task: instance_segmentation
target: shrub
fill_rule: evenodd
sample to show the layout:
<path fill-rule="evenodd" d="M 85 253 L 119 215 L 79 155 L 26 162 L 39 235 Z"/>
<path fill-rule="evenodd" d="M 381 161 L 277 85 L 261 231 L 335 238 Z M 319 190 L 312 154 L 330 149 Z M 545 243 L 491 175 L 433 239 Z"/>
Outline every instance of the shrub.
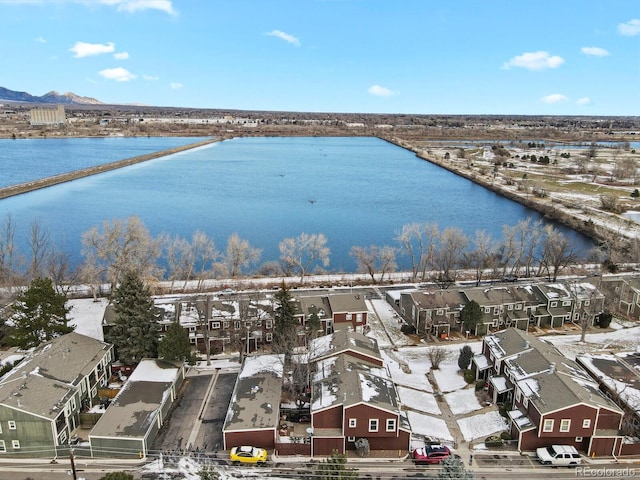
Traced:
<path fill-rule="evenodd" d="M 484 387 L 486 382 L 482 379 L 478 379 L 480 380 L 477 380 L 475 386 L 475 390 L 478 391 L 482 390 Z"/>
<path fill-rule="evenodd" d="M 489 448 L 494 447 L 499 447 L 503 445 L 503 441 L 501 437 L 496 435 L 491 435 L 485 439 L 485 446 Z"/>
<path fill-rule="evenodd" d="M 401 327 L 401 332 L 405 334 L 415 334 L 416 332 L 416 330 L 414 326 L 409 324 L 403 324 Z"/>
<path fill-rule="evenodd" d="M 463 371 L 464 379 L 467 384 L 473 384 L 475 380 L 475 376 L 474 371 L 470 369 L 467 369 Z"/>
<path fill-rule="evenodd" d="M 507 441 L 511 440 L 511 436 L 509 432 L 508 431 L 504 431 L 500 433 L 500 437 L 503 441 Z"/>

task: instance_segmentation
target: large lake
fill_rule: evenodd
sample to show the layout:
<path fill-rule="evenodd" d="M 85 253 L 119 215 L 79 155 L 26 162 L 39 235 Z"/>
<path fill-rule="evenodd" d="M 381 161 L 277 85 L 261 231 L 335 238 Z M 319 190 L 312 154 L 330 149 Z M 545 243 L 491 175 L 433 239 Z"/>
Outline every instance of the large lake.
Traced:
<path fill-rule="evenodd" d="M 485 230 L 496 238 L 502 238 L 502 225 L 514 225 L 525 217 L 541 218 L 539 214 L 419 158 L 413 153 L 376 138 L 301 138 L 262 137 L 233 139 L 0 201 L 0 221 L 10 212 L 18 226 L 17 236 L 21 251 L 25 251 L 26 233 L 32 220 L 37 218 L 47 227 L 56 243 L 72 253 L 75 261 L 80 261 L 81 234 L 102 221 L 138 215 L 154 236 L 163 232 L 188 238 L 197 230 L 203 231 L 215 240 L 218 249 L 223 250 L 228 236 L 235 232 L 263 251 L 261 262 L 279 259 L 278 243 L 285 238 L 297 236 L 302 232 L 326 234 L 331 252 L 330 271 L 355 271 L 355 261 L 348 255 L 352 246 L 397 245 L 394 238 L 403 225 L 413 222 L 437 223 L 441 229 L 455 225 L 472 237 L 477 230 Z M 39 140 L 48 143 L 46 161 L 53 162 L 63 158 L 84 157 L 88 139 Z M 592 246 L 590 239 L 559 226 L 585 250 Z M 399 267 L 408 268 L 408 261 L 399 258 Z M 119 149 L 115 141 L 109 149 Z M 89 156 L 102 155 L 94 150 Z M 131 142 L 148 139 L 126 139 Z M 77 141 L 77 149 L 70 148 Z"/>

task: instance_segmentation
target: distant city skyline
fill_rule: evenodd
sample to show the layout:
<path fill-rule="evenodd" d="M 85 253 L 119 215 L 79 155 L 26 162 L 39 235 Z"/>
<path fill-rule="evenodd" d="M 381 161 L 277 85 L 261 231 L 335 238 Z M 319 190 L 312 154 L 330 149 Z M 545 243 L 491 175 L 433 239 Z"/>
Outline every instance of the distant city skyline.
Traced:
<path fill-rule="evenodd" d="M 416 114 L 590 115 L 640 116 L 640 9 L 630 0 L 519 1 L 367 0 L 0 0 L 0 51 L 4 67 L 0 72 L 0 86 L 40 96 L 52 90 L 96 98 L 104 103 L 199 108 L 309 112 Z"/>

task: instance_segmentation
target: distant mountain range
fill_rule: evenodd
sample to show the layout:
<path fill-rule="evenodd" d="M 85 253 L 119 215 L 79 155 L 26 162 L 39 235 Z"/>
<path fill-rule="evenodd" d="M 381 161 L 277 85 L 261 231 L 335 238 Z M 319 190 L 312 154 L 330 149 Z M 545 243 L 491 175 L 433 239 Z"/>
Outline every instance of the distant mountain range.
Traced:
<path fill-rule="evenodd" d="M 61 94 L 55 91 L 51 91 L 41 96 L 34 96 L 26 92 L 14 91 L 0 86 L 0 101 L 8 101 L 26 103 L 66 104 L 69 105 L 102 105 L 103 103 L 93 98 L 79 96 L 71 92 Z"/>

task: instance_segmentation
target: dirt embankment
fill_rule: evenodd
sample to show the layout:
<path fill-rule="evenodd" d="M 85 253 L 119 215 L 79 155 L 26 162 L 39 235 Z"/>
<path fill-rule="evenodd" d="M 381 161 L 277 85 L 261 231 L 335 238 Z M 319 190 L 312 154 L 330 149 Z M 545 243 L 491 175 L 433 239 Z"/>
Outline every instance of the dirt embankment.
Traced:
<path fill-rule="evenodd" d="M 213 143 L 222 140 L 219 138 L 205 140 L 191 144 L 157 152 L 134 157 L 105 164 L 78 170 L 46 178 L 2 188 L 0 190 L 0 199 L 6 198 L 71 181 L 82 178 L 132 165 L 187 150 Z"/>
<path fill-rule="evenodd" d="M 504 188 L 500 182 L 496 181 L 490 176 L 482 176 L 473 170 L 465 170 L 431 155 L 427 156 L 421 149 L 403 140 L 385 137 L 384 140 L 415 153 L 417 157 L 446 169 L 506 198 L 519 203 L 542 214 L 547 218 L 560 223 L 591 238 L 598 243 L 604 240 L 601 234 L 593 223 L 585 221 L 572 215 L 562 203 L 555 203 L 538 198 L 532 195 L 526 196 Z"/>

